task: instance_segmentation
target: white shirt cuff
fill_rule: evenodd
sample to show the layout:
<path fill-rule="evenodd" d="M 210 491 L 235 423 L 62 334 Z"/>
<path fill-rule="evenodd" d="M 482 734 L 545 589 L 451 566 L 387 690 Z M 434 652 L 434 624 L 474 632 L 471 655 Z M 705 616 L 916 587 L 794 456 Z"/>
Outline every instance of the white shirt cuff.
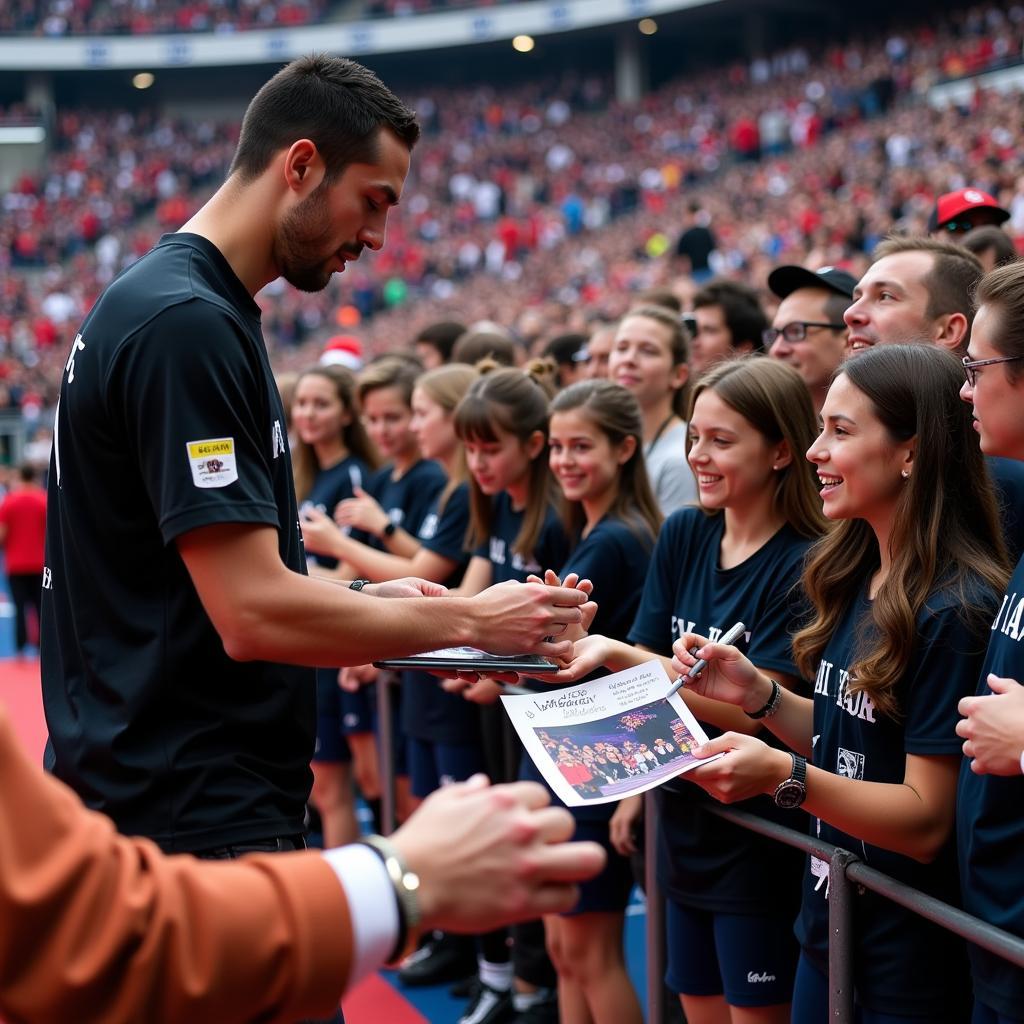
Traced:
<path fill-rule="evenodd" d="M 397 940 L 399 921 L 395 890 L 381 858 L 370 848 L 364 845 L 354 844 L 348 846 L 324 851 L 324 856 L 336 874 L 346 895 L 353 931 L 353 948 L 351 972 L 345 986 L 349 989 L 365 976 L 381 966 L 392 951 Z"/>

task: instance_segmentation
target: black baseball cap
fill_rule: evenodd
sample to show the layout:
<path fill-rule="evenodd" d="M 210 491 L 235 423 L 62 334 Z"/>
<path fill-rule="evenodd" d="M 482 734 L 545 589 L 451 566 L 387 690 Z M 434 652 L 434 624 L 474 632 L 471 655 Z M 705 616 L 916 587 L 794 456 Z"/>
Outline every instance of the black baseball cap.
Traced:
<path fill-rule="evenodd" d="M 798 289 L 811 287 L 828 290 L 851 299 L 858 280 L 848 272 L 833 266 L 827 266 L 814 271 L 798 265 L 784 265 L 774 269 L 767 278 L 768 287 L 778 298 L 783 299 Z"/>

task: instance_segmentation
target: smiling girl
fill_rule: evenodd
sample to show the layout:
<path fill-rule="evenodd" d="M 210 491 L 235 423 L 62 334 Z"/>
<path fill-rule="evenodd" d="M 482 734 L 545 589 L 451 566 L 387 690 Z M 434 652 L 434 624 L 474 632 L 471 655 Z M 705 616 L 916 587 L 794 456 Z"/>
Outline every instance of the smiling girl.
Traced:
<path fill-rule="evenodd" d="M 663 515 L 696 501 L 694 482 L 685 462 L 686 426 L 684 420 L 687 398 L 688 364 L 688 338 L 678 316 L 660 305 L 643 305 L 630 310 L 617 327 L 609 359 L 608 377 L 634 394 L 640 405 L 643 423 L 644 455 L 649 479 Z"/>
<path fill-rule="evenodd" d="M 599 606 L 591 629 L 617 639 L 624 639 L 635 616 L 661 517 L 647 478 L 642 455 L 642 424 L 638 402 L 625 388 L 602 379 L 571 384 L 552 401 L 548 463 L 565 496 L 570 534 L 579 540 L 560 574 L 590 580 Z M 601 875 L 581 887 L 581 899 L 571 914 L 545 918 L 547 944 L 559 976 L 560 1019 L 565 1024 L 642 1024 L 640 1006 L 626 970 L 623 952 L 624 913 L 633 882 L 628 859 L 611 847 L 608 824 L 614 804 L 571 809 L 577 822 L 575 839 L 592 838 L 607 848 L 608 863 Z M 608 762 L 602 751 L 583 747 L 583 763 L 597 773 L 597 781 L 608 781 Z M 523 759 L 525 777 L 540 779 L 530 758 Z"/>
<path fill-rule="evenodd" d="M 814 617 L 793 639 L 794 653 L 802 674 L 815 680 L 813 700 L 788 692 L 735 648 L 708 643 L 706 633 L 688 628 L 675 646 L 677 671 L 693 665 L 692 645 L 711 662 L 692 690 L 736 704 L 762 721 L 795 752 L 772 748 L 754 737 L 730 733 L 713 740 L 699 753 L 727 751 L 726 756 L 688 776 L 721 800 L 771 793 L 782 808 L 803 805 L 815 816 L 819 838 L 856 852 L 867 864 L 940 898 L 956 901 L 957 884 L 952 833 L 960 749 L 955 730 L 959 697 L 974 690 L 991 621 L 1006 579 L 1003 548 L 990 482 L 965 407 L 957 399 L 963 371 L 953 357 L 935 346 L 882 346 L 843 364 L 822 407 L 823 430 L 806 453 L 821 479 L 824 513 L 841 524 L 812 550 L 803 579 Z M 871 892 L 857 896 L 854 960 L 855 994 L 863 1024 L 962 1022 L 968 990 L 959 939 Z M 819 1024 L 828 1014 L 828 865 L 812 858 L 805 871 L 797 934 L 802 950 L 794 997 L 794 1024 Z"/>
<path fill-rule="evenodd" d="M 553 392 L 554 366 L 538 359 L 526 369 L 500 368 L 486 360 L 479 364 L 481 374 L 456 410 L 456 432 L 464 444 L 471 481 L 469 547 L 474 551 L 459 591 L 472 596 L 494 583 L 512 580 L 525 583 L 527 577 L 564 564 L 570 544 L 555 504 L 556 493 L 548 466 L 548 404 Z M 501 691 L 500 685 L 484 678 L 470 685 L 454 680 L 445 684 L 453 693 L 462 690 L 467 699 L 481 703 L 484 748 L 491 781 L 513 781 L 518 775 L 521 747 L 504 711 L 494 703 Z M 556 978 L 545 951 L 543 929 L 538 921 L 515 927 L 513 954 L 516 979 L 515 1010 L 526 1011 L 533 1001 L 548 1000 Z M 478 992 L 462 1021 L 483 1020 L 489 1011 L 498 1015 L 513 1010 L 512 970 L 509 965 L 505 932 L 484 937 Z"/>
<path fill-rule="evenodd" d="M 337 503 L 352 496 L 377 466 L 377 454 L 364 429 L 358 414 L 355 376 L 342 366 L 318 366 L 301 373 L 295 384 L 292 406 L 293 466 L 297 498 L 301 514 L 316 510 L 320 515 L 333 510 Z M 317 668 L 317 741 L 312 766 L 314 781 L 310 799 L 320 813 L 325 844 L 333 846 L 353 841 L 358 835 L 353 796 L 351 768 L 352 754 L 345 737 L 344 715 L 337 680 L 338 669 Z M 313 557 L 311 563 L 329 570 L 336 564 L 334 558 Z"/>
<path fill-rule="evenodd" d="M 741 643 L 755 663 L 793 685 L 797 676 L 786 633 L 796 605 L 792 595 L 808 545 L 825 529 L 813 473 L 804 460 L 793 458 L 813 440 L 815 415 L 806 389 L 793 369 L 759 356 L 718 364 L 703 377 L 695 390 L 689 421 L 689 463 L 698 480 L 702 508 L 682 509 L 668 518 L 659 537 L 630 639 L 636 646 L 595 634 L 576 643 L 576 658 L 564 677 L 573 678 L 602 664 L 615 671 L 659 657 L 668 671 L 673 640 L 699 623 L 719 635 L 739 620 L 749 624 Z M 667 898 L 668 986 L 680 994 L 687 1020 L 694 1024 L 733 1022 L 787 1022 L 797 951 L 791 934 L 800 869 L 800 855 L 705 813 L 699 789 L 672 782 L 657 791 L 659 823 L 658 875 Z M 726 704 L 686 694 L 687 703 L 713 736 L 722 728 L 756 732 L 759 725 Z M 639 797 L 622 801 L 612 820 L 612 841 L 626 853 L 636 848 L 631 833 L 641 812 Z M 762 799 L 752 809 L 770 814 L 770 803 Z"/>

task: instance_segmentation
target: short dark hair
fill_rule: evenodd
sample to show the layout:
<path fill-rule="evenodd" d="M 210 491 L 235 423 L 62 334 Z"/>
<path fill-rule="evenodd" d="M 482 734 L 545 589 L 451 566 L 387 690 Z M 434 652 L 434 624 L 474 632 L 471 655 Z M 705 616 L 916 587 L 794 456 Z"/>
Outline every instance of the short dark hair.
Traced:
<path fill-rule="evenodd" d="M 346 58 L 315 54 L 293 60 L 264 84 L 251 101 L 244 116 L 238 145 L 228 173 L 239 174 L 243 182 L 251 181 L 266 170 L 275 154 L 300 138 L 310 138 L 325 161 L 327 181 L 335 180 L 351 163 L 373 163 L 378 157 L 380 128 L 389 128 L 411 151 L 421 132 L 414 112 L 401 102 L 372 71 Z"/>
<path fill-rule="evenodd" d="M 983 268 L 977 257 L 962 246 L 943 239 L 935 239 L 922 236 L 889 236 L 877 245 L 873 254 L 873 262 L 889 256 L 907 252 L 924 252 L 933 256 L 933 267 L 922 279 L 930 297 L 925 315 L 931 320 L 953 313 L 960 313 L 967 317 L 968 333 L 963 342 L 966 346 L 974 313 L 973 292 L 983 274 Z"/>
<path fill-rule="evenodd" d="M 543 356 L 553 359 L 560 366 L 573 364 L 575 355 L 588 341 L 587 335 L 580 333 L 571 332 L 558 335 L 550 339 L 545 345 L 543 351 Z"/>
<path fill-rule="evenodd" d="M 451 357 L 452 362 L 474 365 L 485 359 L 490 359 L 503 366 L 514 367 L 516 362 L 516 343 L 509 335 L 492 330 L 469 330 L 459 337 L 453 347 Z"/>
<path fill-rule="evenodd" d="M 962 243 L 963 247 L 977 256 L 990 250 L 994 250 L 995 258 L 994 267 L 1002 266 L 1016 261 L 1018 257 L 1013 241 L 1002 228 L 994 225 L 983 225 L 970 230 L 963 238 Z"/>
<path fill-rule="evenodd" d="M 976 289 L 975 298 L 978 307 L 984 305 L 997 314 L 998 330 L 992 332 L 992 346 L 1003 356 L 1024 357 L 1024 261 L 1019 261 L 995 268 L 982 277 Z M 1003 369 L 1008 379 L 1012 382 L 1019 380 L 1021 363 L 1004 363 Z"/>
<path fill-rule="evenodd" d="M 682 303 L 679 297 L 669 287 L 652 287 L 642 292 L 636 297 L 634 304 L 638 306 L 651 304 L 665 307 L 677 314 L 682 312 Z"/>
<path fill-rule="evenodd" d="M 466 332 L 466 325 L 456 321 L 440 321 L 428 325 L 417 334 L 414 340 L 415 344 L 427 344 L 437 350 L 444 363 L 450 363 L 455 342 Z"/>
<path fill-rule="evenodd" d="M 745 342 L 750 342 L 753 351 L 763 351 L 763 332 L 769 325 L 767 315 L 762 307 L 756 289 L 736 281 L 714 281 L 700 289 L 693 298 L 693 309 L 716 306 L 721 309 L 727 326 L 731 334 L 733 349 Z"/>

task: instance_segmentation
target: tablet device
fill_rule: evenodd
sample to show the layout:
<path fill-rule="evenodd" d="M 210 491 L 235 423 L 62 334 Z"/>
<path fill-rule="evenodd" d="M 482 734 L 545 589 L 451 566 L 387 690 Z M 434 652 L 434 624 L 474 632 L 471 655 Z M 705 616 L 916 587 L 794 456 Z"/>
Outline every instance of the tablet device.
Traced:
<path fill-rule="evenodd" d="M 497 655 L 472 647 L 457 647 L 436 650 L 412 656 L 380 660 L 373 663 L 376 667 L 397 670 L 449 670 L 484 673 L 514 672 L 530 676 L 558 673 L 560 667 L 551 660 L 535 655 Z"/>

